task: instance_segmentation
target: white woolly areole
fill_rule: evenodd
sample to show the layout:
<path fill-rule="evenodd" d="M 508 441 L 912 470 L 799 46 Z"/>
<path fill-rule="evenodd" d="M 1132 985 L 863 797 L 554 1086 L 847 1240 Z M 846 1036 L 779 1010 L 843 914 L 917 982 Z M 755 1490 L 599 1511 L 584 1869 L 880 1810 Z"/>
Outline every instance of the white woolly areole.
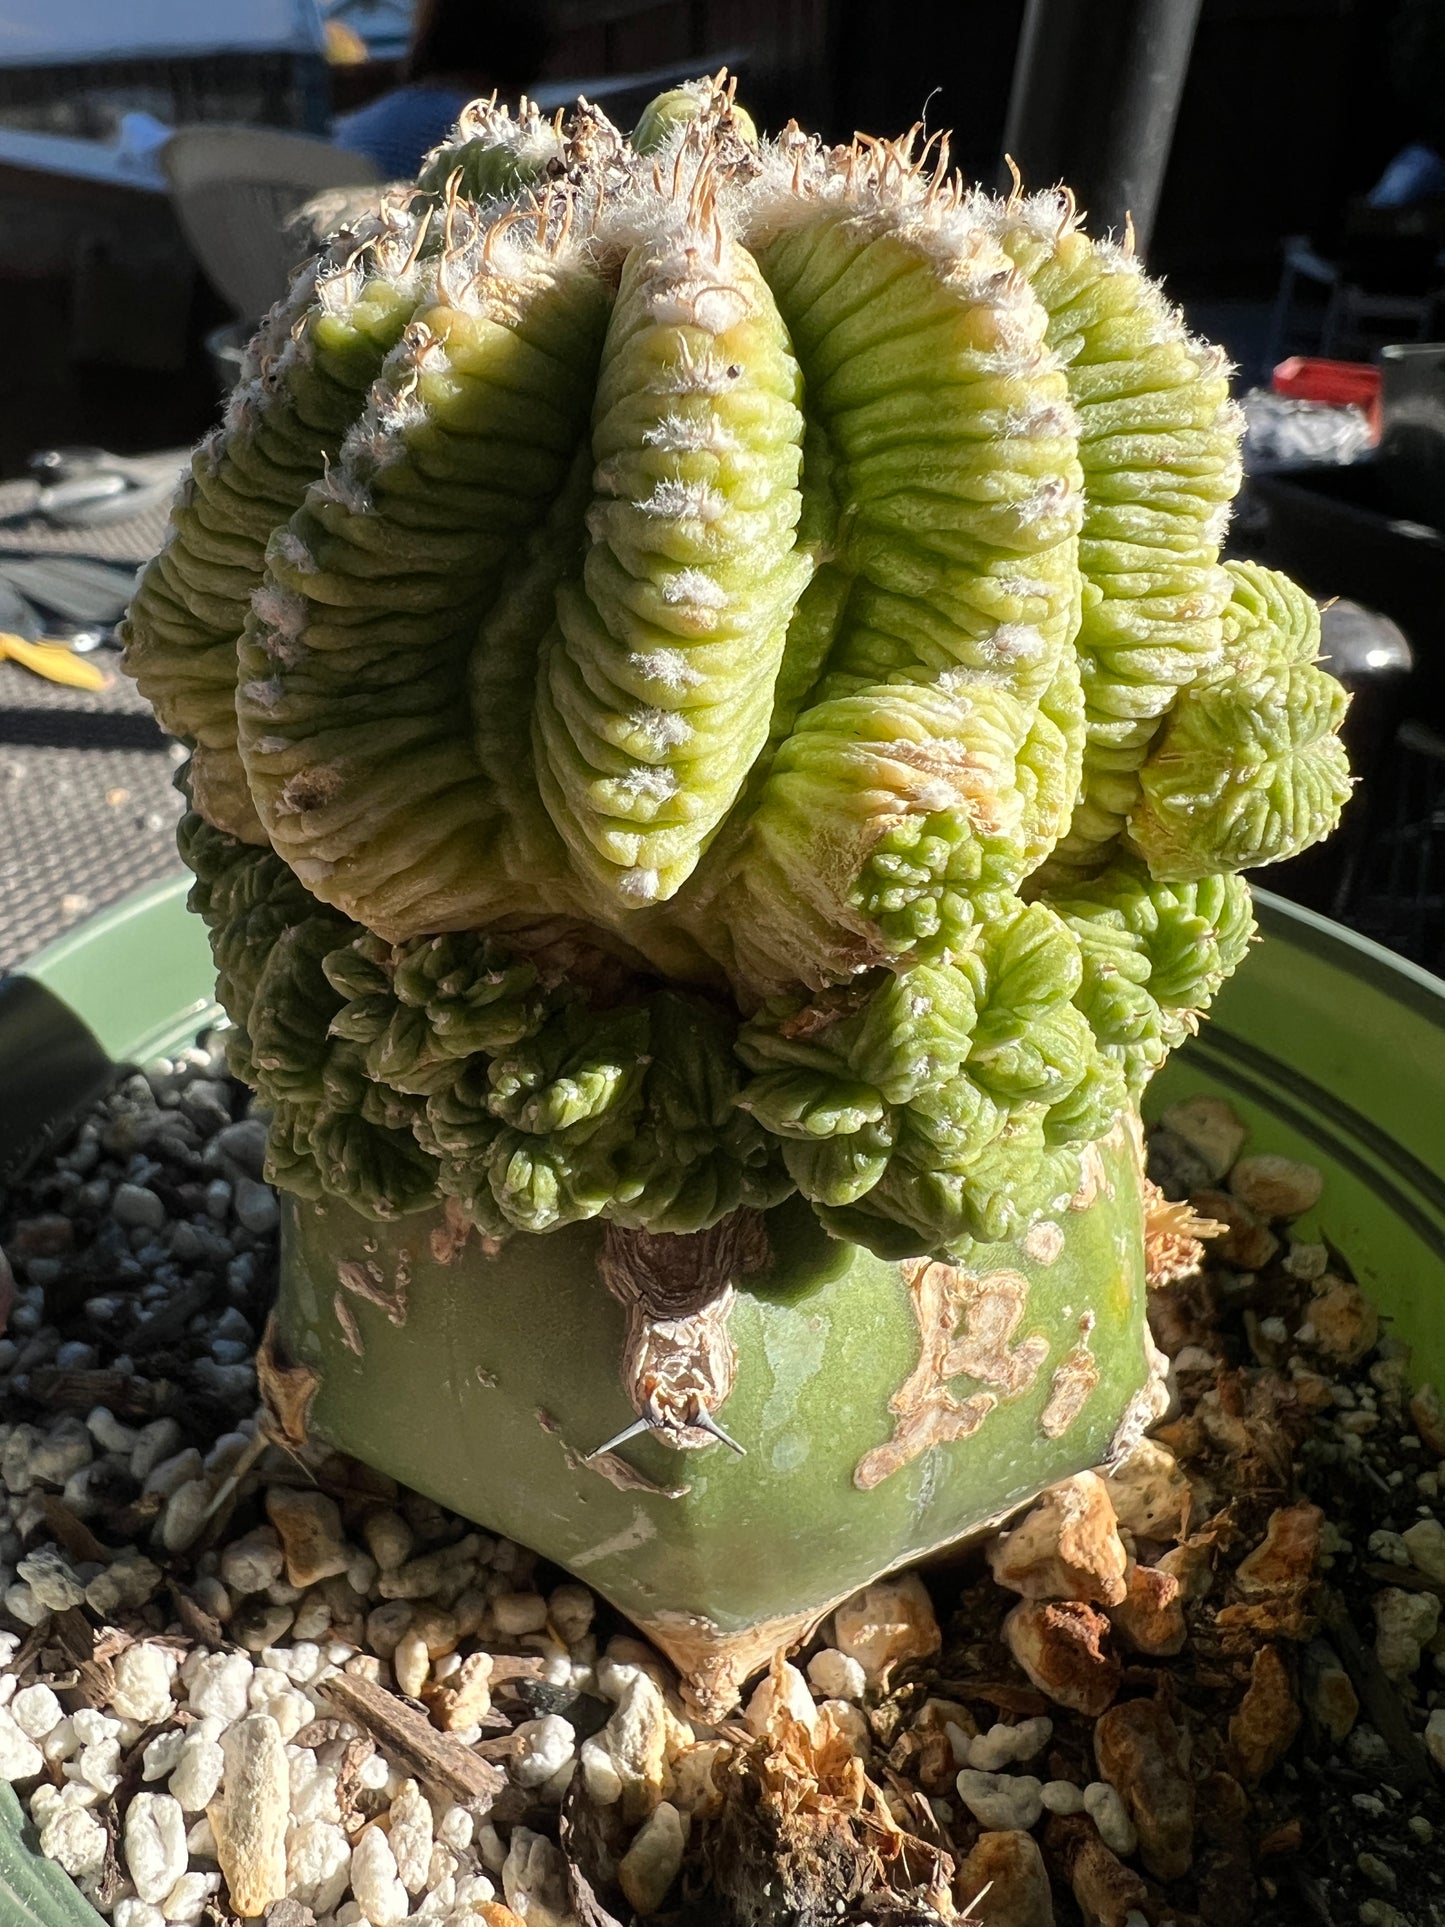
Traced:
<path fill-rule="evenodd" d="M 315 574 L 318 567 L 315 557 L 300 536 L 288 526 L 275 532 L 271 538 L 270 549 L 278 559 L 302 574 Z"/>
<path fill-rule="evenodd" d="M 1000 593 L 1010 598 L 1019 600 L 1052 597 L 1056 586 L 1043 579 L 1020 574 L 992 578 Z"/>
<path fill-rule="evenodd" d="M 663 599 L 668 605 L 718 610 L 727 606 L 729 598 L 726 590 L 703 570 L 685 569 L 664 577 L 661 588 Z"/>
<path fill-rule="evenodd" d="M 1077 432 L 1076 416 L 1070 402 L 1064 398 L 1051 399 L 1035 396 L 1023 405 L 1009 408 L 1004 415 L 1003 432 L 1007 439 L 1041 439 L 1068 436 Z"/>
<path fill-rule="evenodd" d="M 1206 516 L 1203 527 L 1206 542 L 1216 550 L 1222 546 L 1232 517 L 1233 507 L 1232 502 L 1222 502 L 1214 507 Z"/>
<path fill-rule="evenodd" d="M 642 675 L 666 688 L 679 691 L 696 686 L 704 680 L 701 673 L 691 665 L 683 650 L 661 648 L 646 652 L 634 652 L 629 657 L 629 663 Z"/>
<path fill-rule="evenodd" d="M 216 464 L 224 455 L 224 440 L 232 435 L 246 432 L 255 426 L 267 391 L 258 377 L 249 381 L 236 385 L 228 399 L 221 427 L 211 433 L 204 445 L 209 460 L 213 455 Z"/>
<path fill-rule="evenodd" d="M 661 880 L 658 872 L 654 869 L 636 866 L 620 872 L 617 882 L 618 893 L 624 900 L 638 904 L 652 903 L 658 899 L 661 889 Z"/>
<path fill-rule="evenodd" d="M 1080 523 L 1082 516 L 1082 503 L 1080 495 L 1065 477 L 1050 477 L 1038 483 L 1014 505 L 1021 526 L 1028 527 L 1057 520 L 1067 525 Z"/>
<path fill-rule="evenodd" d="M 678 793 L 679 780 L 673 771 L 665 765 L 657 767 L 638 765 L 616 780 L 617 787 L 622 793 L 642 800 L 661 802 L 669 800 Z"/>
<path fill-rule="evenodd" d="M 642 740 L 648 750 L 660 758 L 690 740 L 694 732 L 691 724 L 679 713 L 655 708 L 633 711 L 629 719 L 630 727 Z"/>
<path fill-rule="evenodd" d="M 986 657 L 1001 664 L 1035 662 L 1047 653 L 1048 645 L 1044 636 L 1036 626 L 1022 623 L 1000 623 L 990 636 L 980 640 L 978 647 Z"/>
<path fill-rule="evenodd" d="M 910 808 L 921 813 L 945 812 L 952 809 L 958 803 L 958 797 L 951 785 L 939 778 L 925 778 L 916 784 L 908 799 Z"/>
<path fill-rule="evenodd" d="M 368 412 L 376 429 L 388 437 L 403 437 L 406 432 L 424 425 L 427 419 L 427 411 L 424 403 L 415 393 L 407 390 L 400 391 L 383 388 L 379 382 L 374 390 Z"/>
<path fill-rule="evenodd" d="M 374 506 L 372 493 L 363 480 L 344 462 L 327 465 L 321 478 L 311 485 L 313 492 L 319 499 L 334 503 L 350 513 L 358 516 L 370 513 Z"/>
<path fill-rule="evenodd" d="M 702 482 L 688 482 L 673 478 L 663 478 L 656 483 L 650 496 L 633 504 L 642 513 L 673 520 L 693 519 L 710 525 L 726 513 L 726 501 L 721 492 Z"/>
<path fill-rule="evenodd" d="M 278 678 L 248 681 L 241 686 L 240 694 L 247 703 L 254 708 L 267 712 L 273 711 L 281 703 L 284 693 L 283 685 Z"/>
<path fill-rule="evenodd" d="M 725 427 L 716 413 L 710 411 L 706 420 L 669 413 L 644 432 L 642 440 L 646 444 L 674 453 L 706 452 L 722 454 L 738 448 L 737 439 Z"/>
<path fill-rule="evenodd" d="M 251 606 L 258 621 L 273 634 L 298 640 L 306 627 L 308 606 L 304 598 L 295 592 L 273 582 L 262 582 L 251 596 Z"/>

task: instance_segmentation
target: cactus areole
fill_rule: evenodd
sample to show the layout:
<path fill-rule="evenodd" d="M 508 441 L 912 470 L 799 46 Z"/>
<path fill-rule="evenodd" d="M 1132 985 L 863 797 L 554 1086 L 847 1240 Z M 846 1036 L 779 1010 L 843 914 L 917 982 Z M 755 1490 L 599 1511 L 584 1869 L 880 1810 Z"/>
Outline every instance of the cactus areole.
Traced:
<path fill-rule="evenodd" d="M 1348 796 L 1340 687 L 1318 667 L 1319 612 L 1288 580 L 1218 556 L 1241 465 L 1224 355 L 1193 338 L 1121 241 L 1089 237 L 1066 193 L 988 198 L 948 172 L 946 142 L 759 138 L 723 83 L 703 82 L 654 102 L 630 142 L 586 103 L 556 121 L 479 102 L 419 177 L 323 248 L 261 327 L 222 426 L 200 446 L 128 617 L 127 666 L 191 753 L 181 843 L 212 938 L 234 1067 L 270 1115 L 270 1174 L 288 1195 L 278 1343 L 262 1362 L 281 1426 L 327 1438 L 569 1566 L 647 1628 L 716 1713 L 756 1664 L 881 1570 L 958 1538 L 1139 1435 L 1159 1407 L 1144 1311 L 1145 1269 L 1188 1257 L 1188 1216 L 1151 1206 L 1138 1164 L 1138 1095 L 1244 954 L 1253 928 L 1244 872 L 1323 836 Z"/>

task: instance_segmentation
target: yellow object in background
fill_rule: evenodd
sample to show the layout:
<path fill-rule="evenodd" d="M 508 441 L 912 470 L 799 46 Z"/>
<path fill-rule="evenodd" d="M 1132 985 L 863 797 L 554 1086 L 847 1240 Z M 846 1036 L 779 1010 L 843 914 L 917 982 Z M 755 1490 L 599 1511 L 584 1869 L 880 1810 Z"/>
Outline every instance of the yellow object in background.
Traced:
<path fill-rule="evenodd" d="M 350 65 L 363 64 L 370 58 L 365 39 L 346 23 L 329 19 L 325 24 L 325 57 L 328 63 L 334 65 Z"/>
<path fill-rule="evenodd" d="M 11 633 L 0 632 L 0 660 L 9 659 L 54 683 L 87 690 L 102 690 L 110 686 L 111 678 L 96 665 L 78 656 L 65 644 L 50 642 L 31 642 Z"/>

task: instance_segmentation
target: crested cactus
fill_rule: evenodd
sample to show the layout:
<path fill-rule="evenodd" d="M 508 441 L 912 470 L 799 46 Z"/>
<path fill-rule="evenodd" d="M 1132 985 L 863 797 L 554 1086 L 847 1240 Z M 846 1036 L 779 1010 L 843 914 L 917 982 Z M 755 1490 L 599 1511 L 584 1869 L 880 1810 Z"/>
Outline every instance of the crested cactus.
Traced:
<path fill-rule="evenodd" d="M 291 1194 L 282 1337 L 318 1373 L 314 1425 L 586 1572 L 678 1654 L 700 1699 L 722 1706 L 750 1665 L 874 1571 L 955 1537 L 1137 1433 L 1155 1407 L 1141 1302 L 1146 1235 L 1132 1123 L 1142 1088 L 1243 956 L 1253 928 L 1243 870 L 1293 854 L 1330 830 L 1348 794 L 1340 688 L 1317 667 L 1318 611 L 1291 583 L 1218 556 L 1240 463 L 1223 355 L 1192 338 L 1123 242 L 1088 237 L 1067 195 L 985 197 L 948 173 L 946 143 L 760 139 L 727 88 L 703 82 L 654 102 L 629 142 L 585 104 L 567 121 L 477 103 L 418 178 L 325 247 L 260 331 L 222 427 L 200 449 L 128 617 L 127 663 L 165 722 L 193 745 L 182 846 L 212 938 L 234 1065 L 271 1116 L 271 1173 Z M 446 1381 L 454 1425 L 441 1440 L 415 1435 L 429 1373 Z M 787 1549 L 756 1537 L 770 1507 L 788 1507 Z"/>

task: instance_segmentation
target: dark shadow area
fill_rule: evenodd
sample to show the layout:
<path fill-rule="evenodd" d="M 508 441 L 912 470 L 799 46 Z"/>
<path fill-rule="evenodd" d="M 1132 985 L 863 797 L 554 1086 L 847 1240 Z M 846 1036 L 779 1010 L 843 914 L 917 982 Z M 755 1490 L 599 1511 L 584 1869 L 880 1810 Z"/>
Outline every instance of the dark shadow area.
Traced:
<path fill-rule="evenodd" d="M 111 1060 L 91 1031 L 60 998 L 35 980 L 22 976 L 0 976 L 0 1061 L 5 1067 L 4 1089 L 0 1096 L 0 1194 L 61 1135 L 73 1119 L 109 1085 L 115 1074 Z"/>
<path fill-rule="evenodd" d="M 79 712 L 45 708 L 0 707 L 0 744 L 67 749 L 163 750 L 169 740 L 149 712 Z"/>

